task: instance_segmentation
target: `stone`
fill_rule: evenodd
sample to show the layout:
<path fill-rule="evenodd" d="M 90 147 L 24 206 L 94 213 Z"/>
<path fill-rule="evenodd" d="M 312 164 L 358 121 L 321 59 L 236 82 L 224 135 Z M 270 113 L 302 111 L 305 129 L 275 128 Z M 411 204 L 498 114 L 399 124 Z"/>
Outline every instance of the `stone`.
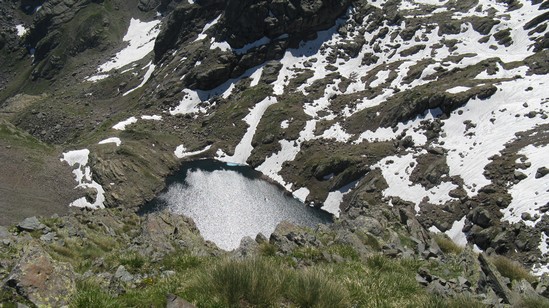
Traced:
<path fill-rule="evenodd" d="M 543 274 L 540 278 L 535 290 L 537 293 L 545 297 L 549 297 L 549 275 L 545 274 Z"/>
<path fill-rule="evenodd" d="M 131 282 L 133 279 L 134 281 L 134 276 L 126 270 L 126 268 L 122 265 L 120 265 L 117 269 L 114 275 L 114 278 L 119 280 L 123 282 Z"/>
<path fill-rule="evenodd" d="M 526 179 L 527 177 L 527 175 L 520 171 L 516 170 L 514 173 L 514 178 L 520 181 L 521 180 Z"/>
<path fill-rule="evenodd" d="M 438 295 L 444 298 L 447 298 L 451 296 L 453 292 L 450 290 L 448 286 L 443 284 L 441 281 L 436 280 L 432 282 L 427 286 L 427 292 Z"/>
<path fill-rule="evenodd" d="M 183 299 L 173 294 L 168 294 L 166 300 L 167 301 L 166 308 L 194 308 L 197 306 L 195 306 Z"/>
<path fill-rule="evenodd" d="M 486 276 L 487 282 L 498 296 L 502 298 L 505 303 L 513 305 L 518 302 L 519 298 L 508 288 L 506 283 L 504 279 L 493 264 L 489 261 L 485 253 L 478 254 L 478 259 L 482 270 Z"/>
<path fill-rule="evenodd" d="M 540 297 L 540 296 L 528 281 L 527 281 L 523 279 L 519 281 L 515 281 L 512 286 L 512 291 L 519 294 L 523 297 L 530 298 L 536 298 Z"/>
<path fill-rule="evenodd" d="M 537 169 L 535 176 L 536 179 L 542 178 L 543 177 L 549 173 L 549 168 L 545 167 L 541 167 Z"/>
<path fill-rule="evenodd" d="M 384 255 L 391 258 L 396 258 L 398 256 L 399 252 L 397 249 L 388 249 L 383 251 Z"/>
<path fill-rule="evenodd" d="M 351 226 L 356 228 L 356 230 L 361 230 L 359 231 L 370 233 L 376 236 L 380 236 L 383 232 L 385 229 L 379 221 L 379 220 L 375 219 L 371 217 L 364 216 L 360 216 L 355 219 L 349 222 Z"/>
<path fill-rule="evenodd" d="M 469 213 L 468 218 L 471 221 L 475 224 L 483 228 L 486 228 L 492 225 L 492 220 L 493 220 L 492 216 L 488 210 L 480 207 L 476 207 Z"/>
<path fill-rule="evenodd" d="M 0 226 L 0 239 L 6 239 L 10 238 L 10 234 L 7 229 L 6 227 L 2 226 Z"/>
<path fill-rule="evenodd" d="M 240 48 L 265 36 L 274 39 L 283 34 L 301 39 L 320 30 L 326 29 L 332 26 L 337 18 L 345 13 L 351 2 L 350 0 L 338 1 L 317 0 L 305 1 L 272 1 L 258 2 L 254 0 L 227 0 L 224 17 L 222 21 L 223 37 L 234 48 Z"/>
<path fill-rule="evenodd" d="M 416 282 L 417 282 L 421 285 L 426 286 L 430 283 L 423 277 L 419 274 L 416 274 L 416 278 L 415 276 Z"/>
<path fill-rule="evenodd" d="M 25 248 L 22 257 L 12 271 L 6 281 L 6 286 L 15 289 L 17 293 L 26 298 L 37 306 L 43 306 L 60 307 L 69 304 L 70 297 L 76 289 L 75 276 L 73 268 L 70 264 L 58 262 L 52 259 L 43 249 L 38 242 L 32 241 Z"/>
<path fill-rule="evenodd" d="M 265 64 L 261 77 L 261 81 L 268 84 L 272 83 L 277 80 L 279 71 L 280 71 L 283 65 L 280 62 L 276 61 L 269 61 Z"/>
<path fill-rule="evenodd" d="M 264 234 L 260 233 L 258 233 L 255 239 L 255 240 L 258 244 L 267 243 L 268 241 L 268 240 Z"/>
<path fill-rule="evenodd" d="M 234 252 L 237 257 L 241 257 L 241 258 L 253 256 L 258 254 L 259 250 L 259 245 L 255 240 L 248 236 L 247 236 L 243 238 L 242 238 L 239 246 Z"/>
<path fill-rule="evenodd" d="M 471 285 L 471 283 L 465 278 L 461 276 L 460 275 L 457 279 L 457 283 L 461 286 L 470 287 Z"/>
<path fill-rule="evenodd" d="M 428 152 L 432 154 L 439 155 L 444 155 L 444 149 L 439 147 L 430 147 L 429 149 L 428 147 Z"/>
<path fill-rule="evenodd" d="M 46 226 L 41 223 L 37 218 L 38 217 L 33 216 L 25 219 L 17 225 L 17 229 L 24 231 L 32 231 L 41 230 L 46 228 Z"/>
<path fill-rule="evenodd" d="M 45 242 L 51 242 L 55 240 L 56 236 L 57 236 L 55 232 L 50 232 L 46 234 L 41 236 L 40 239 L 41 240 Z"/>

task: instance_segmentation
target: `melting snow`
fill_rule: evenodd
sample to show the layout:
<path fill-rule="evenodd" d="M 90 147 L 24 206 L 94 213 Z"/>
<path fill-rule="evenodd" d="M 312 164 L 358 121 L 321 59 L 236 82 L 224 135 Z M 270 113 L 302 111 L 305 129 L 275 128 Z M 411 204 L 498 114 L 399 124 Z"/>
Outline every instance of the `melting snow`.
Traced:
<path fill-rule="evenodd" d="M 477 99 L 471 99 L 465 106 L 454 111 L 448 119 L 444 120 L 443 133 L 440 141 L 444 142 L 443 148 L 448 149 L 447 160 L 451 176 L 458 175 L 462 177 L 465 184 L 465 188 L 471 196 L 475 195 L 476 187 L 480 188 L 491 183 L 483 174 L 485 166 L 490 162 L 489 157 L 498 154 L 504 147 L 506 143 L 516 138 L 515 133 L 528 130 L 547 122 L 539 116 L 531 118 L 524 115 L 530 111 L 546 109 L 541 98 L 546 97 L 547 76 L 533 75 L 512 81 L 502 82 L 497 92 L 488 99 L 483 100 Z M 466 131 L 464 121 L 470 121 L 476 126 Z M 530 91 L 523 91 L 530 86 L 534 89 Z M 524 107 L 525 102 L 529 107 Z"/>
<path fill-rule="evenodd" d="M 119 52 L 110 60 L 99 67 L 98 71 L 103 73 L 108 72 L 114 69 L 119 69 L 129 64 L 144 58 L 146 56 L 153 51 L 155 40 L 160 31 L 160 20 L 155 20 L 148 22 L 143 22 L 137 19 L 132 18 L 127 32 L 123 39 L 124 42 L 128 42 L 128 46 Z"/>
<path fill-rule="evenodd" d="M 301 187 L 293 192 L 294 197 L 295 197 L 302 202 L 305 202 L 306 200 L 306 199 L 310 193 L 310 191 L 305 187 Z"/>
<path fill-rule="evenodd" d="M 103 144 L 114 143 L 117 145 L 115 146 L 120 146 L 121 144 L 122 143 L 120 138 L 116 137 L 110 137 L 112 138 L 108 138 L 99 142 L 98 144 Z"/>
<path fill-rule="evenodd" d="M 142 69 L 148 68 L 148 69 L 145 74 L 141 83 L 136 87 L 124 93 L 123 96 L 125 96 L 138 89 L 142 87 L 150 78 L 155 69 L 155 65 L 150 62 Z"/>
<path fill-rule="evenodd" d="M 469 87 L 459 86 L 458 86 L 446 90 L 446 92 L 453 94 L 464 92 L 470 89 Z"/>
<path fill-rule="evenodd" d="M 454 222 L 451 228 L 445 232 L 456 244 L 462 246 L 466 246 L 467 242 L 466 236 L 464 232 L 462 230 L 465 224 L 466 217 L 464 216 L 461 220 L 457 221 Z"/>
<path fill-rule="evenodd" d="M 520 216 L 524 213 L 529 213 L 532 217 L 538 213 L 538 208 L 546 204 L 549 200 L 549 184 L 548 175 L 536 179 L 535 175 L 538 168 L 549 166 L 549 145 L 540 146 L 528 145 L 517 154 L 526 156 L 531 165 L 528 169 L 522 170 L 527 176 L 527 178 L 512 186 L 509 191 L 512 197 L 512 202 L 508 207 L 502 210 L 504 215 L 503 220 L 508 221 L 512 223 L 516 223 L 522 220 Z M 524 223 L 530 226 L 534 226 L 535 222 L 528 220 L 524 220 Z"/>
<path fill-rule="evenodd" d="M 135 123 L 138 121 L 136 117 L 133 116 L 129 118 L 118 123 L 112 127 L 113 129 L 118 130 L 125 130 L 128 125 Z"/>
<path fill-rule="evenodd" d="M 156 115 L 151 115 L 153 116 L 147 115 L 143 115 L 142 114 L 141 119 L 145 120 L 149 120 L 160 121 L 162 120 L 162 116 Z"/>
<path fill-rule="evenodd" d="M 64 152 L 61 161 L 67 162 L 71 167 L 75 167 L 73 173 L 78 184 L 75 188 L 91 189 L 97 192 L 95 202 L 91 203 L 84 197 L 78 199 L 72 202 L 69 206 L 96 209 L 104 208 L 104 203 L 105 199 L 104 194 L 104 190 L 101 185 L 94 181 L 92 178 L 91 168 L 87 164 L 90 151 L 86 149 Z"/>
<path fill-rule="evenodd" d="M 107 74 L 100 74 L 96 75 L 85 78 L 86 81 L 97 82 L 97 81 L 105 79 L 109 77 L 109 75 Z"/>
<path fill-rule="evenodd" d="M 257 127 L 264 113 L 268 107 L 278 102 L 275 97 L 267 97 L 262 101 L 258 103 L 251 109 L 249 114 L 243 119 L 249 126 L 245 134 L 238 145 L 235 147 L 234 155 L 228 156 L 218 157 L 218 160 L 226 162 L 230 162 L 240 164 L 245 164 L 253 149 L 252 142 L 253 137 L 255 133 Z"/>
<path fill-rule="evenodd" d="M 28 29 L 21 24 L 15 26 L 17 33 L 18 36 L 21 37 L 25 35 L 28 31 Z"/>
<path fill-rule="evenodd" d="M 443 204 L 448 201 L 455 200 L 447 194 L 452 190 L 458 187 L 450 182 L 443 182 L 439 185 L 427 190 L 421 184 L 415 184 L 410 181 L 410 175 L 414 169 L 411 165 L 416 163 L 415 156 L 411 153 L 403 156 L 392 156 L 384 158 L 374 166 L 380 168 L 388 185 L 387 189 L 383 191 L 383 196 L 397 196 L 404 200 L 412 202 L 416 205 L 415 208 L 418 213 L 420 209 L 419 205 L 426 197 L 431 204 Z M 425 150 L 419 154 L 427 153 Z"/>
<path fill-rule="evenodd" d="M 322 209 L 332 214 L 336 217 L 339 217 L 340 211 L 340 205 L 343 200 L 344 196 L 351 191 L 351 189 L 355 188 L 359 181 L 354 181 L 337 190 L 329 193 L 321 208 Z"/>
<path fill-rule="evenodd" d="M 178 145 L 180 146 L 177 146 L 174 152 L 174 155 L 178 158 L 183 158 L 197 155 L 205 152 L 211 148 L 211 145 L 206 146 L 204 149 L 196 151 L 188 152 L 186 152 L 186 148 L 182 145 Z"/>

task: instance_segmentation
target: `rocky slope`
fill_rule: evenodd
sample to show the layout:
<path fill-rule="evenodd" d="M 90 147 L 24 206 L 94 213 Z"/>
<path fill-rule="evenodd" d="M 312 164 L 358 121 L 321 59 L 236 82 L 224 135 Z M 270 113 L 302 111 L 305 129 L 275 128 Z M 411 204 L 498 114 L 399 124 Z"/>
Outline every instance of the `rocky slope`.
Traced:
<path fill-rule="evenodd" d="M 488 254 L 500 254 L 521 262 L 538 275 L 547 272 L 549 187 L 547 151 L 548 137 L 548 98 L 549 42 L 547 2 L 532 0 L 501 1 L 497 0 L 445 1 L 418 0 L 334 1 L 235 1 L 231 0 L 175 1 L 61 1 L 5 1 L 0 1 L 0 62 L 8 64 L 0 67 L 0 117 L 16 129 L 52 146 L 42 157 L 61 159 L 72 168 L 82 195 L 70 205 L 94 208 L 113 207 L 134 210 L 162 190 L 165 178 L 184 160 L 199 156 L 250 165 L 301 198 L 340 217 L 342 229 L 354 230 L 351 222 L 358 217 L 374 217 L 377 209 L 393 211 L 406 206 L 418 230 L 447 234 L 457 243 Z M 412 252 L 421 255 L 427 247 Z M 512 301 L 496 291 L 507 303 Z"/>

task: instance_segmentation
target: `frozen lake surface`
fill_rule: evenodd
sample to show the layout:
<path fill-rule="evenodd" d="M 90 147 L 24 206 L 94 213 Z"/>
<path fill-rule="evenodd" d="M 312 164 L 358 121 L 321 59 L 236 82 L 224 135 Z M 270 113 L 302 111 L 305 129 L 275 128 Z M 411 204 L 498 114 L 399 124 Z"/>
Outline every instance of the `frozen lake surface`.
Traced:
<path fill-rule="evenodd" d="M 148 210 L 165 208 L 174 213 L 184 215 L 192 218 L 205 239 L 213 242 L 219 247 L 226 250 L 231 250 L 238 247 L 242 238 L 248 236 L 254 238 L 259 232 L 269 237 L 278 223 L 285 220 L 297 224 L 314 227 L 319 223 L 331 223 L 331 215 L 324 211 L 307 206 L 296 199 L 280 187 L 262 179 L 262 174 L 247 166 L 230 166 L 225 163 L 214 160 L 201 160 L 184 164 L 176 174 L 168 179 L 167 189 L 145 206 Z"/>

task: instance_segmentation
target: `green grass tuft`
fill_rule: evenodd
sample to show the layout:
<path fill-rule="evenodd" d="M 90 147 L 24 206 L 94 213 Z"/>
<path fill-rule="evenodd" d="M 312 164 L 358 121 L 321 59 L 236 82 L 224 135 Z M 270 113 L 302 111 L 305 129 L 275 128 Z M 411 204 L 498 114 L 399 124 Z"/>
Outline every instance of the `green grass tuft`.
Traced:
<path fill-rule="evenodd" d="M 314 270 L 305 270 L 293 275 L 288 292 L 288 298 L 300 307 L 324 307 L 328 308 L 335 307 L 349 307 L 349 295 L 347 290 L 342 285 L 337 283 L 331 279 L 329 274 L 323 271 L 312 269 Z"/>
<path fill-rule="evenodd" d="M 283 271 L 280 271 L 279 266 L 272 261 L 264 259 L 251 259 L 246 261 L 229 260 L 225 260 L 213 267 L 212 270 L 205 273 L 199 278 L 199 288 L 206 294 L 216 295 L 223 303 L 229 306 L 238 306 L 243 302 L 253 306 L 260 306 L 262 307 L 274 305 L 280 297 L 280 291 L 284 278 Z"/>
<path fill-rule="evenodd" d="M 84 281 L 77 284 L 77 292 L 73 295 L 70 306 L 72 308 L 103 308 L 118 307 L 114 301 L 112 295 L 108 293 L 102 289 L 98 285 L 91 281 Z"/>

